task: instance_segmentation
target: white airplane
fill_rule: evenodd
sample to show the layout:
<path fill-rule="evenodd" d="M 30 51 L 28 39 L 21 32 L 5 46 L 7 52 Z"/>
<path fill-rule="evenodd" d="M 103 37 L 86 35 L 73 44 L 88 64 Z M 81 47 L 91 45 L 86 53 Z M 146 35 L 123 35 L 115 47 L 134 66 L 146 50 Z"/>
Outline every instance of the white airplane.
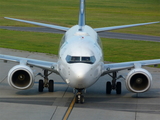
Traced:
<path fill-rule="evenodd" d="M 160 23 L 160 22 L 154 22 L 135 24 L 118 26 L 99 28 L 94 29 L 89 26 L 85 25 L 85 0 L 80 0 L 80 4 L 79 19 L 78 25 L 76 25 L 70 28 L 59 26 L 41 23 L 24 20 L 5 17 L 7 19 L 18 21 L 22 22 L 41 26 L 66 31 L 64 35 L 60 44 L 59 57 L 57 62 L 52 62 L 44 61 L 33 59 L 11 56 L 5 55 L 0 54 L 0 59 L 5 61 L 10 61 L 20 63 L 9 70 L 8 77 L 8 81 L 9 85 L 16 89 L 23 90 L 31 88 L 34 84 L 35 80 L 35 77 L 31 68 L 32 66 L 40 68 L 44 70 L 44 74 L 40 74 L 45 80 L 39 80 L 39 92 L 43 92 L 44 87 L 48 88 L 50 93 L 54 91 L 54 81 L 47 78 L 51 73 L 55 73 L 61 76 L 66 83 L 71 87 L 77 90 L 76 99 L 76 103 L 84 103 L 84 96 L 82 95 L 82 91 L 92 85 L 102 76 L 107 74 L 112 77 L 112 83 L 107 81 L 106 86 L 106 94 L 111 94 L 111 90 L 116 90 L 116 94 L 121 94 L 121 83 L 116 80 L 123 76 L 117 77 L 117 72 L 121 70 L 128 69 L 132 69 L 128 74 L 125 79 L 128 90 L 132 92 L 139 93 L 147 91 L 151 87 L 152 77 L 150 73 L 146 70 L 141 67 L 148 65 L 155 65 L 160 64 L 160 59 L 154 60 L 149 60 L 128 62 L 108 64 L 104 64 L 100 37 L 98 36 L 97 32 L 107 31 L 112 30 L 130 27 L 145 25 L 157 23 Z"/>

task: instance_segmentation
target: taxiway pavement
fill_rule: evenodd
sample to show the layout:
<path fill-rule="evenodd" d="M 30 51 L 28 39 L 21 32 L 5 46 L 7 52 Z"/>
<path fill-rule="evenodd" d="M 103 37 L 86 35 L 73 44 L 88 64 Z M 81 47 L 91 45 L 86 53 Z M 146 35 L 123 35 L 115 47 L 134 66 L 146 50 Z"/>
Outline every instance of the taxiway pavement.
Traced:
<path fill-rule="evenodd" d="M 67 120 L 159 120 L 160 116 L 160 73 L 160 69 L 156 68 L 151 68 L 145 67 L 153 76 L 153 81 L 152 88 L 148 92 L 139 94 L 129 92 L 126 88 L 124 80 L 120 79 L 122 82 L 123 87 L 122 88 L 122 94 L 117 96 L 114 90 L 111 95 L 105 95 L 105 86 L 106 82 L 112 79 L 108 76 L 101 77 L 94 85 L 88 88 L 85 94 L 85 104 L 74 104 L 73 108 Z M 74 97 L 72 90 L 60 77 L 55 74 L 53 74 L 49 77 L 55 80 L 55 92 L 49 93 L 47 89 L 42 93 L 38 93 L 38 81 L 40 78 L 38 75 L 36 78 L 34 87 L 28 90 L 23 91 L 14 89 L 9 86 L 7 82 L 7 75 L 10 68 L 17 64 L 11 62 L 5 63 L 1 59 L 0 64 L 0 120 L 45 120 L 62 120 L 70 104 Z M 14 55 L 22 57 L 38 59 L 52 61 L 57 61 L 57 56 L 52 55 L 48 55 L 41 53 L 30 52 L 8 49 L 0 48 L 0 54 Z M 35 74 L 43 71 L 37 68 L 33 68 Z M 126 76 L 129 71 L 122 71 L 118 73 Z"/>

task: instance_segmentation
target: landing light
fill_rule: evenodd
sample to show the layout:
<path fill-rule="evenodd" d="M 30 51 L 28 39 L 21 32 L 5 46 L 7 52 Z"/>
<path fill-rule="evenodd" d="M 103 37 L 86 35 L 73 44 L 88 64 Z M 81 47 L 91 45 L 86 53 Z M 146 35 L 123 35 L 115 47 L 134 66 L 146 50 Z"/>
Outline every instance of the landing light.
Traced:
<path fill-rule="evenodd" d="M 66 79 L 66 83 L 69 84 L 70 83 L 69 79 Z"/>

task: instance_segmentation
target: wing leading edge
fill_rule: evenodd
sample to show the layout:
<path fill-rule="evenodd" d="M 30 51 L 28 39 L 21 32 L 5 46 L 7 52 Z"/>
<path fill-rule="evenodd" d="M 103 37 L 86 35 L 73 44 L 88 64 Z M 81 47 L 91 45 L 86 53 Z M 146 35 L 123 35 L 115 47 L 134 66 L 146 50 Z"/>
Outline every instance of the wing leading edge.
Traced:
<path fill-rule="evenodd" d="M 65 27 L 54 25 L 42 23 L 30 21 L 18 19 L 6 17 L 3 18 L 7 19 L 17 21 L 26 23 L 40 26 L 51 28 L 63 31 L 66 31 L 70 28 L 66 27 Z"/>
<path fill-rule="evenodd" d="M 136 68 L 138 66 L 139 67 L 151 65 L 155 65 L 160 64 L 160 59 L 156 59 L 154 60 L 148 60 L 138 61 L 126 62 L 118 63 L 108 64 L 104 64 L 104 69 L 102 75 L 103 75 L 113 72 L 127 69 Z"/>
<path fill-rule="evenodd" d="M 135 24 L 125 25 L 115 26 L 109 27 L 97 28 L 93 29 L 97 32 L 100 32 L 113 30 L 126 28 L 139 26 L 153 24 L 160 23 L 160 21 L 156 21 L 158 22 L 153 22 L 143 23 Z"/>
<path fill-rule="evenodd" d="M 44 61 L 33 59 L 26 58 L 18 57 L 13 56 L 5 55 L 0 54 L 0 60 L 9 61 L 13 62 L 20 63 L 20 64 L 25 62 L 26 65 L 33 66 L 44 69 L 51 71 L 55 73 L 58 73 L 57 68 L 57 63 L 55 62 Z"/>

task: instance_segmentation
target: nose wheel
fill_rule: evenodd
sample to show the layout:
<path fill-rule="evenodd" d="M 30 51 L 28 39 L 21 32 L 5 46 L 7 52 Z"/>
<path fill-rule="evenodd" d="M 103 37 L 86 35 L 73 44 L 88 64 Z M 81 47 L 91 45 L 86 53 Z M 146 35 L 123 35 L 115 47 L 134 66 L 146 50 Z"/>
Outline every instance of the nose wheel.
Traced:
<path fill-rule="evenodd" d="M 83 104 L 85 102 L 84 97 L 82 94 L 82 90 L 78 90 L 78 91 L 75 97 L 75 103 L 79 103 Z"/>

